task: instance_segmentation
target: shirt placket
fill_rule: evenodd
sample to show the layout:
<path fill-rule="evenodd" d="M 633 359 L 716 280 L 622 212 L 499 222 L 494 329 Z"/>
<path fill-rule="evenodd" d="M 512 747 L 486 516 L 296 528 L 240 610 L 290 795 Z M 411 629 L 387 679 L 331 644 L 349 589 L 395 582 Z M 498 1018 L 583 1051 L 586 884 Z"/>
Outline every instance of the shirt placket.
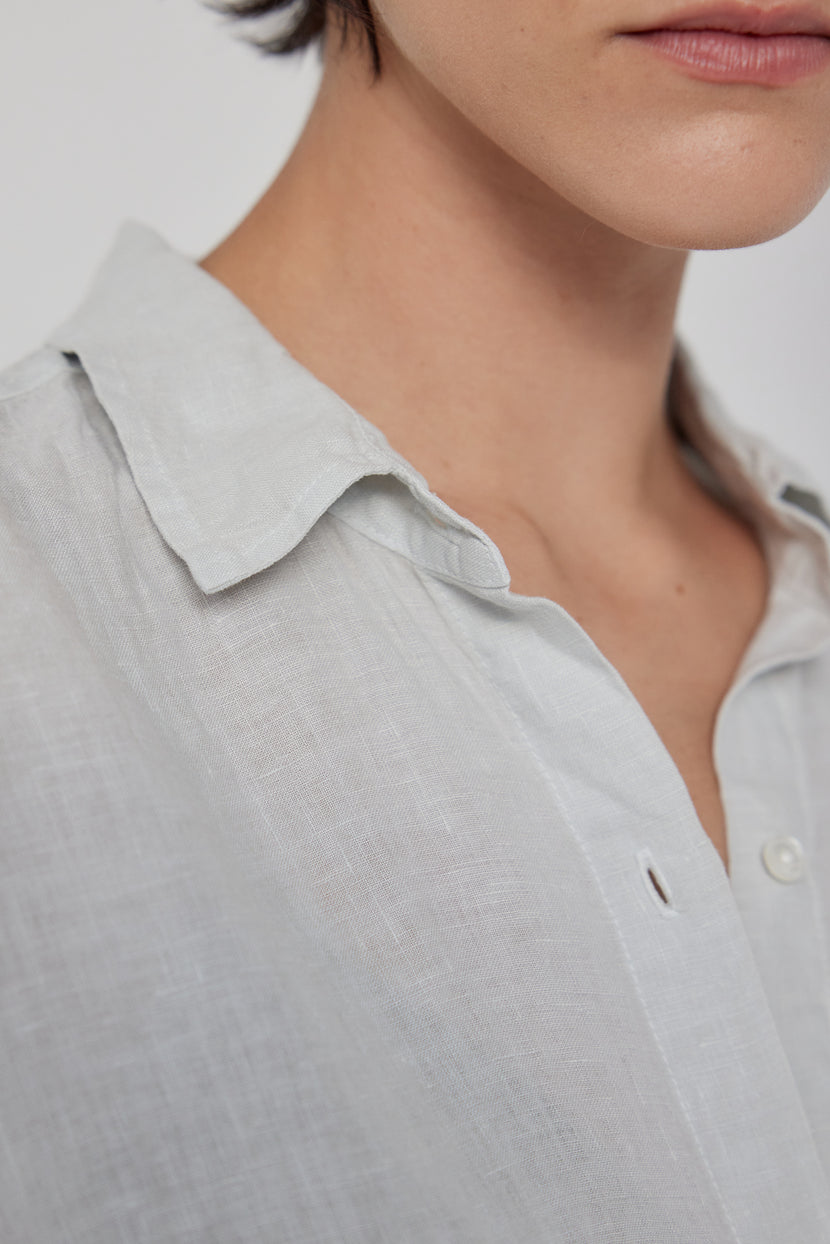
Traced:
<path fill-rule="evenodd" d="M 729 829 L 731 887 L 806 1113 L 810 1119 L 825 1172 L 830 1172 L 827 1121 L 830 1117 L 830 972 L 822 895 L 814 866 L 817 842 L 816 804 L 810 778 L 809 752 L 821 743 L 806 730 L 808 699 L 821 693 L 813 681 L 822 675 L 814 662 L 830 646 L 830 621 L 818 595 L 803 572 L 803 548 L 791 543 L 775 559 L 777 580 L 765 622 L 720 710 L 715 739 L 715 761 Z"/>
<path fill-rule="evenodd" d="M 684 782 L 651 723 L 622 678 L 573 619 L 552 601 L 513 596 L 506 589 L 486 596 L 499 606 L 469 620 L 468 639 L 532 750 L 553 799 L 589 862 L 617 934 L 632 982 L 649 1023 L 678 1103 L 709 1174 L 731 1239 L 780 1242 L 784 1230 L 812 1240 L 830 1239 L 830 1195 L 797 1087 L 769 1005 L 742 919 L 721 860 L 701 825 Z"/>

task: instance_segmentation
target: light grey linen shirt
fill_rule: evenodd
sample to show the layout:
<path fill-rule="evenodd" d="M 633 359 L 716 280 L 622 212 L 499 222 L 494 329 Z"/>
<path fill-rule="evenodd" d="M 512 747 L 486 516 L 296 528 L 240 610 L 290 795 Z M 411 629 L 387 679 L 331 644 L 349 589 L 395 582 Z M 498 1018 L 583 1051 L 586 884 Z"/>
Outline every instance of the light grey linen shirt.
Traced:
<path fill-rule="evenodd" d="M 714 752 L 727 816 L 731 876 L 702 828 L 678 770 L 625 682 L 571 616 L 552 600 L 513 595 L 501 553 L 484 532 L 446 506 L 376 429 L 293 360 L 228 291 L 144 225 L 125 223 L 82 306 L 40 350 L 0 376 L 0 789 L 3 855 L 0 1236 L 5 1244 L 580 1244 L 819 1244 L 830 1239 L 830 547 L 820 499 L 806 474 L 725 416 L 679 343 L 670 396 L 691 469 L 758 525 L 773 573 L 768 610 L 719 713 Z"/>

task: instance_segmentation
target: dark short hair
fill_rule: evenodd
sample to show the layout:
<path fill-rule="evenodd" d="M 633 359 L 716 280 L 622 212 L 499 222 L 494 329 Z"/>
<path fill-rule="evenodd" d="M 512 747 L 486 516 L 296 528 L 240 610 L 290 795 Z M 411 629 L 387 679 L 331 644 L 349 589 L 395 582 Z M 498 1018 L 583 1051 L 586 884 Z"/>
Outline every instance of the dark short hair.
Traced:
<path fill-rule="evenodd" d="M 337 22 L 344 40 L 350 28 L 357 28 L 367 40 L 376 78 L 380 73 L 381 63 L 374 17 L 369 0 L 219 0 L 209 6 L 232 18 L 251 19 L 284 12 L 286 20 L 280 32 L 270 37 L 252 40 L 265 53 L 282 55 L 299 50 L 318 40 L 333 22 Z"/>

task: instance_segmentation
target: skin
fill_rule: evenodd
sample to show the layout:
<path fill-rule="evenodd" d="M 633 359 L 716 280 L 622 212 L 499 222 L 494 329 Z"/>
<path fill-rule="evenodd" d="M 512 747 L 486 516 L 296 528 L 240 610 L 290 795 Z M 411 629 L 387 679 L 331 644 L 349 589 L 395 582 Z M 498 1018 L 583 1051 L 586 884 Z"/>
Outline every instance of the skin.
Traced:
<path fill-rule="evenodd" d="M 568 609 L 627 681 L 685 780 L 701 822 L 728 869 L 726 827 L 711 750 L 717 711 L 764 611 L 769 581 L 756 532 L 704 493 L 685 468 L 667 422 L 665 400 L 678 295 L 689 250 L 752 245 L 783 233 L 808 214 L 830 182 L 830 70 L 785 88 L 714 84 L 690 77 L 620 31 L 655 26 L 680 8 L 669 0 L 376 0 L 383 73 L 373 85 L 367 53 L 357 38 L 327 40 L 323 84 L 308 124 L 290 160 L 249 216 L 201 265 L 236 294 L 302 363 L 383 431 L 443 499 L 489 534 L 504 554 L 513 592 L 554 599 Z"/>

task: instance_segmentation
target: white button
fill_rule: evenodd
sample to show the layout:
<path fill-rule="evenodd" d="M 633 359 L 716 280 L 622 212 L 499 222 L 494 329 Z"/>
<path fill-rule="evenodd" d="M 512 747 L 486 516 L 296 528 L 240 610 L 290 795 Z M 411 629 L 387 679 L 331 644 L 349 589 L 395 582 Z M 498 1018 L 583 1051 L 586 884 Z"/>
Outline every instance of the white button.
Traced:
<path fill-rule="evenodd" d="M 800 841 L 793 837 L 782 837 L 771 840 L 765 844 L 762 850 L 762 857 L 765 868 L 772 877 L 781 882 L 790 883 L 800 879 L 803 873 L 803 850 Z"/>

